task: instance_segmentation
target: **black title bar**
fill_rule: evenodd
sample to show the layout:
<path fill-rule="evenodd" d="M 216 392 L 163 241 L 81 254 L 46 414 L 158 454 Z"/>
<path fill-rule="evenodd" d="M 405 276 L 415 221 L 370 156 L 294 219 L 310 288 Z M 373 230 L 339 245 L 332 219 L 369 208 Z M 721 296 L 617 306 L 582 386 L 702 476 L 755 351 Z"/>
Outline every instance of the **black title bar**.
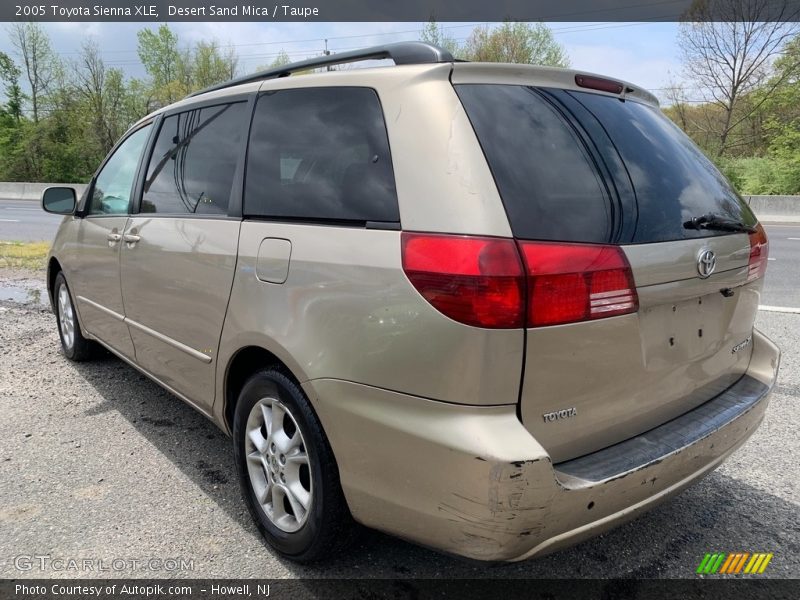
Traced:
<path fill-rule="evenodd" d="M 44 0 L 35 1 L 4 0 L 0 5 L 0 21 L 153 22 L 201 21 L 325 22 L 426 21 L 432 19 L 441 22 L 497 21 L 512 20 L 518 21 L 583 22 L 679 21 L 687 17 L 690 6 L 698 4 L 690 0 L 563 0 L 557 3 L 550 0 L 229 0 Z M 752 21 L 797 21 L 800 16 L 800 0 L 746 0 L 752 18 L 741 19 Z M 711 11 L 701 14 L 695 12 L 692 20 L 731 20 L 725 16 L 730 3 L 723 0 L 705 0 Z"/>
<path fill-rule="evenodd" d="M 609 600 L 655 600 L 678 599 L 729 600 L 740 598 L 751 600 L 797 600 L 800 587 L 800 580 L 712 578 L 697 579 L 637 580 L 630 579 L 584 580 L 557 579 L 539 580 L 509 578 L 476 580 L 472 579 L 452 580 L 375 579 L 365 580 L 298 579 L 264 580 L 204 580 L 82 579 L 0 580 L 0 597 L 4 600 L 142 600 L 220 600 L 303 600 L 307 599 L 410 600 L 485 600 L 494 598 L 535 600 L 576 599 Z M 502 568 L 497 575 L 503 577 Z"/>

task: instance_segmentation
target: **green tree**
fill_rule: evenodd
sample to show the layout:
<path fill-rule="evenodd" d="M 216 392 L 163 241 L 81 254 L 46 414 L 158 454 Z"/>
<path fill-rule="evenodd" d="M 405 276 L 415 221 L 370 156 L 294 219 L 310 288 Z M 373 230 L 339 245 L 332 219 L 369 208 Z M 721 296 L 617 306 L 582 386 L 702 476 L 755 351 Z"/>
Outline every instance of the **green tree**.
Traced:
<path fill-rule="evenodd" d="M 176 101 L 187 94 L 185 73 L 187 72 L 186 57 L 179 49 L 179 42 L 177 34 L 166 24 L 161 24 L 157 30 L 143 29 L 137 32 L 138 44 L 138 55 L 140 60 L 151 80 L 153 91 L 154 100 L 166 104 Z"/>
<path fill-rule="evenodd" d="M 143 117 L 152 111 L 152 107 L 155 101 L 152 88 L 147 82 L 134 78 L 128 81 L 125 87 L 127 92 L 124 97 L 123 112 L 126 117 L 126 121 L 131 124 Z"/>
<path fill-rule="evenodd" d="M 281 49 L 275 59 L 269 64 L 267 68 L 278 68 L 286 65 L 292 62 L 289 56 L 285 50 Z"/>
<path fill-rule="evenodd" d="M 196 44 L 192 59 L 191 84 L 193 88 L 201 89 L 219 83 L 232 79 L 236 76 L 238 60 L 231 46 L 227 52 L 223 52 L 215 39 L 208 42 L 203 41 Z"/>
<path fill-rule="evenodd" d="M 43 101 L 51 86 L 60 74 L 61 67 L 60 62 L 52 50 L 49 38 L 39 23 L 33 22 L 16 22 L 10 26 L 9 31 L 12 43 L 21 59 L 28 86 L 32 108 L 32 114 L 34 122 L 39 122 Z"/>
<path fill-rule="evenodd" d="M 499 27 L 491 29 L 487 26 L 481 26 L 474 29 L 467 40 L 464 50 L 465 58 L 472 61 L 491 62 L 504 62 L 562 67 L 569 67 L 569 59 L 565 48 L 556 41 L 551 30 L 543 23 L 506 22 Z"/>
<path fill-rule="evenodd" d="M 24 97 L 19 84 L 19 79 L 21 71 L 7 54 L 0 52 L 0 79 L 3 83 L 4 90 L 6 97 L 6 101 L 4 109 L 5 114 L 9 116 L 18 124 L 22 117 L 22 113 Z"/>
<path fill-rule="evenodd" d="M 432 18 L 426 24 L 420 33 L 420 40 L 443 48 L 451 53 L 455 57 L 459 58 L 462 53 L 462 49 L 458 42 L 450 35 Z"/>
<path fill-rule="evenodd" d="M 83 43 L 80 58 L 74 66 L 75 90 L 85 103 L 89 118 L 92 124 L 92 141 L 99 152 L 107 152 L 114 144 L 120 133 L 116 120 L 116 106 L 119 101 L 117 89 L 109 90 L 109 74 L 95 41 L 89 40 Z M 108 93 L 113 90 L 113 94 Z"/>
<path fill-rule="evenodd" d="M 281 49 L 277 55 L 270 63 L 257 66 L 253 71 L 255 73 L 267 70 L 277 69 L 293 62 L 289 55 L 285 50 Z M 298 75 L 313 72 L 313 69 L 298 73 L 293 74 Z"/>
<path fill-rule="evenodd" d="M 238 58 L 232 46 L 224 50 L 216 40 L 198 42 L 193 48 L 181 48 L 180 41 L 176 33 L 167 24 L 162 24 L 157 30 L 143 29 L 138 32 L 138 55 L 149 77 L 149 90 L 146 94 L 148 110 L 179 100 L 194 91 L 235 78 L 238 68 Z"/>
<path fill-rule="evenodd" d="M 778 164 L 783 166 L 782 173 L 779 178 L 786 193 L 800 194 L 800 34 L 787 43 L 783 50 L 782 55 L 775 63 L 775 72 L 773 79 L 778 82 L 773 95 L 765 104 L 767 114 L 764 125 L 764 129 L 769 140 L 769 154 Z"/>

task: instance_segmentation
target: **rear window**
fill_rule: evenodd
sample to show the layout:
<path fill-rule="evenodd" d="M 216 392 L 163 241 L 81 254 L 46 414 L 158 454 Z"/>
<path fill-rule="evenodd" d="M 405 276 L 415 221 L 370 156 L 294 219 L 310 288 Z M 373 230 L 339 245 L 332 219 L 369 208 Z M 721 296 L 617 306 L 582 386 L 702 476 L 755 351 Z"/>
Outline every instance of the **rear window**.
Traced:
<path fill-rule="evenodd" d="M 608 242 L 612 235 L 611 205 L 603 183 L 586 148 L 577 132 L 556 106 L 535 89 L 525 86 L 470 84 L 455 86 L 482 147 L 505 207 L 515 237 L 527 239 L 585 242 Z"/>
<path fill-rule="evenodd" d="M 658 242 L 724 234 L 724 232 L 689 229 L 683 227 L 683 222 L 710 212 L 751 225 L 756 223 L 755 217 L 725 178 L 712 163 L 683 132 L 658 109 L 635 101 L 621 101 L 615 98 L 582 92 L 568 92 L 599 120 L 610 137 L 626 166 L 634 187 L 638 206 L 638 220 L 632 242 Z"/>
<path fill-rule="evenodd" d="M 589 93 L 510 85 L 470 84 L 455 87 L 471 121 L 495 179 L 515 237 L 526 239 L 592 242 L 647 243 L 726 234 L 724 232 L 683 228 L 683 222 L 711 212 L 752 226 L 757 221 L 750 210 L 715 166 L 676 125 L 656 108 L 635 101 Z M 636 202 L 618 197 L 632 187 Z M 623 169 L 613 168 L 621 162 Z"/>
<path fill-rule="evenodd" d="M 348 87 L 285 90 L 259 95 L 252 124 L 247 163 L 244 208 L 246 216 L 318 221 L 398 222 L 399 214 L 390 151 L 382 110 L 376 92 L 370 88 Z"/>

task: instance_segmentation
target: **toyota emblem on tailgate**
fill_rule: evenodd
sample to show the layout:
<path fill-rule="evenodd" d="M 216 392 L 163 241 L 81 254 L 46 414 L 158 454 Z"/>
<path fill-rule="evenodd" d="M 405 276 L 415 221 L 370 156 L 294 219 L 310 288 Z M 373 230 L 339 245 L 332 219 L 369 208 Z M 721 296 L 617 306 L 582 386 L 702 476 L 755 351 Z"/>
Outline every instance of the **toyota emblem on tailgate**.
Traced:
<path fill-rule="evenodd" d="M 707 278 L 713 273 L 716 265 L 716 258 L 714 252 L 711 250 L 707 249 L 700 252 L 697 262 L 697 269 L 701 278 Z"/>

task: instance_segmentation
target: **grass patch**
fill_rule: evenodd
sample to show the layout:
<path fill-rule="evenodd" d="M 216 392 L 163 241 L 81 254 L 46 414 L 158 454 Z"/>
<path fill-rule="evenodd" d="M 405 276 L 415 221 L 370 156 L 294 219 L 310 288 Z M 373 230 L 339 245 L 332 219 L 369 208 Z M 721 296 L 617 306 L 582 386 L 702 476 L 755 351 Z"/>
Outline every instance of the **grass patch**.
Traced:
<path fill-rule="evenodd" d="M 0 242 L 0 267 L 12 268 L 39 269 L 44 269 L 46 259 L 50 246 L 49 242 Z"/>

